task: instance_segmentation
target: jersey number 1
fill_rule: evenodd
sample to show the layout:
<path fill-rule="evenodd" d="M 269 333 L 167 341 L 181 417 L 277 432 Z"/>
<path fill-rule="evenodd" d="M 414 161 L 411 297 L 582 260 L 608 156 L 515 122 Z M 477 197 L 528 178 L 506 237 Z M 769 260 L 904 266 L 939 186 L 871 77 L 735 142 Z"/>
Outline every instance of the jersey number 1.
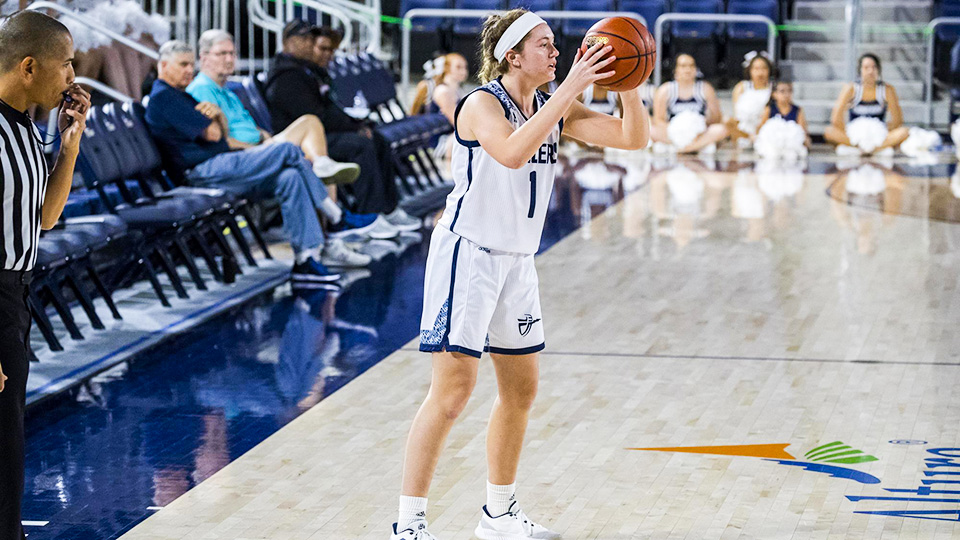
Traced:
<path fill-rule="evenodd" d="M 531 170 L 530 175 L 530 203 L 528 213 L 528 218 L 533 218 L 534 216 L 536 201 L 536 172 Z"/>

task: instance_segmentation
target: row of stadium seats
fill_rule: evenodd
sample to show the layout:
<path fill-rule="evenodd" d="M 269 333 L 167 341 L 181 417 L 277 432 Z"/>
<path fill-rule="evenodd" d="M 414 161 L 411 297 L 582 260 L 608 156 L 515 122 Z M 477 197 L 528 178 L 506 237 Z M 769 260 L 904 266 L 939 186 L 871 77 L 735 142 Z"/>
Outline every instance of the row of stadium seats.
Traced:
<path fill-rule="evenodd" d="M 196 262 L 198 258 L 215 280 L 230 283 L 243 270 L 236 249 L 248 266 L 258 266 L 240 224 L 241 220 L 267 259 L 271 256 L 252 216 L 252 206 L 269 206 L 271 201 L 252 201 L 218 190 L 189 188 L 163 168 L 161 156 L 143 121 L 144 107 L 137 103 L 120 105 L 113 103 L 91 109 L 77 166 L 85 188 L 73 191 L 58 226 L 42 235 L 29 299 L 37 326 L 52 351 L 64 350 L 50 316 L 58 316 L 72 340 L 85 339 L 69 308 L 77 302 L 95 330 L 106 328 L 95 309 L 93 296 L 100 296 L 115 319 L 123 318 L 112 297 L 113 291 L 145 278 L 164 307 L 171 305 L 160 278 L 163 274 L 179 298 L 190 298 L 178 269 L 183 267 L 197 290 L 209 288 Z M 408 213 L 422 216 L 440 208 L 452 187 L 432 158 L 430 142 L 433 137 L 453 130 L 442 114 L 407 117 L 398 101 L 392 75 L 386 65 L 368 54 L 339 58 L 331 68 L 336 93 L 349 108 L 358 92 L 363 92 L 380 131 L 390 142 L 400 175 L 401 204 Z M 271 130 L 270 117 L 255 78 L 230 83 L 263 129 Z"/>
<path fill-rule="evenodd" d="M 652 32 L 656 20 L 665 13 L 718 14 L 745 14 L 766 16 L 778 24 L 783 20 L 783 8 L 778 0 L 523 0 L 403 0 L 401 13 L 418 8 L 447 9 L 507 9 L 520 6 L 536 11 L 625 11 L 638 13 L 645 19 Z M 722 58 L 740 59 L 744 53 L 763 47 L 769 31 L 767 25 L 760 23 L 730 23 L 682 21 L 665 24 L 665 49 L 659 57 L 665 62 L 680 52 L 693 53 L 701 69 L 708 78 L 717 78 L 723 65 Z M 471 72 L 476 72 L 476 44 L 482 21 L 478 18 L 458 18 L 428 17 L 413 19 L 411 55 L 413 65 L 418 66 L 438 52 L 452 51 L 461 53 L 469 60 Z M 596 20 L 590 19 L 567 19 L 560 21 L 549 21 L 557 36 L 562 58 L 571 59 L 584 34 Z M 734 60 L 728 71 L 737 79 L 739 62 Z M 569 66 L 569 62 L 561 62 L 558 75 L 562 76 Z"/>

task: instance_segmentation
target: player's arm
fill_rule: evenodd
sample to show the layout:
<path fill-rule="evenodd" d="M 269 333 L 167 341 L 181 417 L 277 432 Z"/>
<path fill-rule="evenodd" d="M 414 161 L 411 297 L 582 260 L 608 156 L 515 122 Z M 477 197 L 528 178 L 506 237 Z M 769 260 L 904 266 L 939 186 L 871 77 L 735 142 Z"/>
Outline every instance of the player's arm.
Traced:
<path fill-rule="evenodd" d="M 666 85 L 661 85 L 656 91 L 654 95 L 653 111 L 654 115 L 652 121 L 658 125 L 666 127 L 668 123 L 667 114 L 668 91 Z"/>
<path fill-rule="evenodd" d="M 445 85 L 438 85 L 433 94 L 433 99 L 440 111 L 448 120 L 453 125 L 455 111 L 457 103 L 457 98 L 455 93 L 452 89 Z"/>
<path fill-rule="evenodd" d="M 771 115 L 771 108 L 777 106 L 774 104 L 768 104 L 763 110 L 761 114 L 759 122 L 757 126 L 757 134 L 765 123 L 770 119 Z"/>
<path fill-rule="evenodd" d="M 484 150 L 497 161 L 508 168 L 518 169 L 530 160 L 571 105 L 587 86 L 614 73 L 604 70 L 616 58 L 611 55 L 601 60 L 603 56 L 611 51 L 613 47 L 596 44 L 581 57 L 579 52 L 566 79 L 544 106 L 519 128 L 515 129 L 505 117 L 499 101 L 487 92 L 475 92 L 466 99 L 457 120 L 457 130 L 462 139 L 479 141 Z"/>
<path fill-rule="evenodd" d="M 833 107 L 831 114 L 831 125 L 839 129 L 843 129 L 845 125 L 844 116 L 855 91 L 853 84 L 847 82 L 842 89 Z"/>
<path fill-rule="evenodd" d="M 888 84 L 885 93 L 890 113 L 890 119 L 888 125 L 888 129 L 891 130 L 897 129 L 903 125 L 903 115 L 897 94 L 893 86 Z"/>
<path fill-rule="evenodd" d="M 806 135 L 805 142 L 805 146 L 810 147 L 812 143 L 811 138 L 809 134 L 808 125 L 804 110 L 801 108 L 798 112 L 797 118 L 797 122 L 801 127 Z"/>
<path fill-rule="evenodd" d="M 708 83 L 704 81 L 704 92 L 707 103 L 707 108 L 706 121 L 707 125 L 719 123 L 722 121 L 722 115 L 719 100 L 713 87 Z"/>
<path fill-rule="evenodd" d="M 640 97 L 638 89 L 621 92 L 623 119 L 594 111 L 577 101 L 570 106 L 564 121 L 564 133 L 573 138 L 592 145 L 632 150 L 643 148 L 647 145 L 650 128 L 648 115 Z"/>
<path fill-rule="evenodd" d="M 732 102 L 735 107 L 744 90 L 745 84 L 744 80 L 737 83 L 732 91 Z"/>

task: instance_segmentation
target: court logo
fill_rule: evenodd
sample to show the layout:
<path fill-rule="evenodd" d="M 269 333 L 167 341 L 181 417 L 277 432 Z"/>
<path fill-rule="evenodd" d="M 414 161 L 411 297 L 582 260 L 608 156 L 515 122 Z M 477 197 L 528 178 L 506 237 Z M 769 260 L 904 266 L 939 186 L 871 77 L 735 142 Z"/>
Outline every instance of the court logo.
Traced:
<path fill-rule="evenodd" d="M 918 487 L 910 488 L 881 488 L 885 492 L 876 496 L 864 495 L 846 495 L 847 500 L 855 503 L 868 502 L 874 505 L 889 508 L 854 511 L 855 513 L 917 519 L 960 522 L 960 448 L 929 448 L 925 453 L 923 476 Z M 881 478 L 849 466 L 878 461 L 875 457 L 840 441 L 835 441 L 814 448 L 806 452 L 802 461 L 785 450 L 791 444 L 761 444 L 722 446 L 645 448 L 628 448 L 632 450 L 702 454 L 758 458 L 785 466 L 801 467 L 805 470 L 866 485 L 881 485 Z M 906 439 L 895 439 L 888 442 L 897 445 L 926 445 L 926 441 Z M 914 504 L 908 509 L 903 509 L 908 503 L 929 503 L 937 506 L 919 508 Z M 943 509 L 944 504 L 956 507 Z"/>
<path fill-rule="evenodd" d="M 530 314 L 525 314 L 525 318 L 518 318 L 519 328 L 519 332 L 521 336 L 526 336 L 530 331 L 535 323 L 536 323 L 542 320 L 538 318 L 536 319 Z"/>

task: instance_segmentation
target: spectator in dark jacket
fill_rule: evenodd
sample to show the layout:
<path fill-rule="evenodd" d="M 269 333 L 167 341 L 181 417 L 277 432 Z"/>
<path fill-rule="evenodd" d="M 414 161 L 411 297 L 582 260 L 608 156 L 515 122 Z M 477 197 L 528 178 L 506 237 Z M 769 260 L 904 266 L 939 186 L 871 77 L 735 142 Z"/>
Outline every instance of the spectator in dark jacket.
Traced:
<path fill-rule="evenodd" d="M 352 118 L 341 109 L 331 94 L 331 80 L 326 68 L 332 58 L 339 37 L 337 33 L 328 27 L 313 27 L 303 21 L 295 20 L 285 27 L 283 33 L 283 50 L 273 61 L 265 86 L 265 95 L 275 129 L 282 129 L 301 116 L 309 114 L 319 117 L 327 133 L 329 155 L 335 160 L 360 164 L 361 176 L 354 184 L 342 188 L 355 197 L 357 212 L 383 214 L 389 223 L 402 230 L 416 230 L 420 228 L 420 221 L 407 215 L 398 205 L 398 195 L 389 143 L 371 128 L 367 121 Z"/>

